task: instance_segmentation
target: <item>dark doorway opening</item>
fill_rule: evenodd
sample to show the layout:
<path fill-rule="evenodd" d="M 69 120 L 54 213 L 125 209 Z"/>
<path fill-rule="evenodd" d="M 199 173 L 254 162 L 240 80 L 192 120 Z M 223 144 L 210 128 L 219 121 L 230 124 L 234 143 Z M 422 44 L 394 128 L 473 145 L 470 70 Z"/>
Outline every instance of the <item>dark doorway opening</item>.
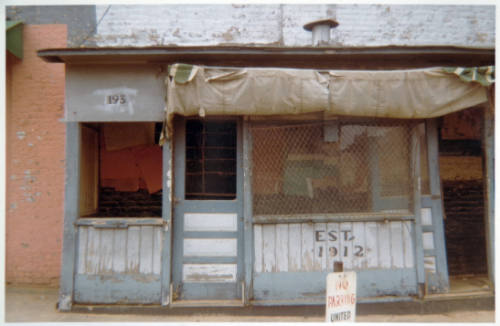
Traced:
<path fill-rule="evenodd" d="M 185 199 L 196 200 L 222 199 L 229 200 L 236 198 L 236 160 L 237 126 L 236 121 L 228 120 L 210 120 L 190 119 L 186 121 L 186 160 L 185 191 Z"/>
<path fill-rule="evenodd" d="M 469 292 L 473 290 L 484 290 L 488 288 L 488 269 L 486 245 L 484 182 L 481 133 L 482 108 L 473 108 L 444 117 L 441 124 L 439 144 L 440 166 L 445 216 L 445 231 L 447 258 L 451 292 Z"/>

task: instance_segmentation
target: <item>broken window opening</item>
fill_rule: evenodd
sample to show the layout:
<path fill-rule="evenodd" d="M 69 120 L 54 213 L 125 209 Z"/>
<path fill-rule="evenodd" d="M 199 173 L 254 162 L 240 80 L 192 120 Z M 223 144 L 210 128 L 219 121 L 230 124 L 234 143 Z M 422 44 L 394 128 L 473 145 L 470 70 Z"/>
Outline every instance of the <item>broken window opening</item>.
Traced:
<path fill-rule="evenodd" d="M 80 217 L 162 217 L 162 149 L 158 144 L 162 123 L 146 122 L 132 123 L 85 123 L 81 125 L 80 194 Z"/>

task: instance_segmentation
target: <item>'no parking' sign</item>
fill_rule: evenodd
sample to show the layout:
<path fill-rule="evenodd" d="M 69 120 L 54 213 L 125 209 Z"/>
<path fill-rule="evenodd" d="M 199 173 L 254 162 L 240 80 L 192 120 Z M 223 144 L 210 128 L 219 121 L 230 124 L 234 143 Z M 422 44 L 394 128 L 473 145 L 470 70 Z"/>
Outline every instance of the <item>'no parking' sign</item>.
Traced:
<path fill-rule="evenodd" d="M 342 272 L 340 273 L 329 273 L 327 277 L 326 306 L 326 322 L 332 323 L 333 322 L 355 322 L 356 294 L 356 272 Z"/>

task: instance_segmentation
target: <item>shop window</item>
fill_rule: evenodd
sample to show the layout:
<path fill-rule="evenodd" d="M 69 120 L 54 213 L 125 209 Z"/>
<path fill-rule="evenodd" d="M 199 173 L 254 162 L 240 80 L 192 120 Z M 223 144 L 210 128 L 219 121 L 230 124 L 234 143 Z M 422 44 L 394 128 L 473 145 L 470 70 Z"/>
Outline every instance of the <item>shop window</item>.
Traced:
<path fill-rule="evenodd" d="M 363 213 L 387 211 L 401 211 L 408 212 L 412 208 L 411 153 L 411 129 L 409 125 L 383 121 L 364 123 L 334 120 L 335 121 L 314 121 L 306 123 L 271 123 L 254 122 L 251 128 L 252 138 L 252 177 L 253 209 L 254 215 L 281 215 Z"/>
<path fill-rule="evenodd" d="M 81 125 L 80 195 L 80 216 L 85 217 L 161 217 L 162 197 L 162 149 L 158 144 L 159 135 L 161 130 L 161 123 L 88 123 Z"/>
<path fill-rule="evenodd" d="M 190 119 L 186 121 L 186 155 L 185 198 L 202 200 L 213 199 L 224 199 L 228 200 L 236 198 L 236 153 L 237 131 L 235 121 L 226 121 Z"/>

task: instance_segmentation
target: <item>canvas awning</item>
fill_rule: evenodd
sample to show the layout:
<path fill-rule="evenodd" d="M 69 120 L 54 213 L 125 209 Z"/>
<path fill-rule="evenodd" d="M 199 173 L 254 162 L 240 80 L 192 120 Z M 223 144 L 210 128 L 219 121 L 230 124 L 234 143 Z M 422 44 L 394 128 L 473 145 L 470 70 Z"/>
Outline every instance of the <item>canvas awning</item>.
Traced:
<path fill-rule="evenodd" d="M 378 71 L 287 69 L 251 68 L 223 68 L 176 64 L 169 67 L 169 75 L 166 80 L 167 92 L 166 118 L 167 130 L 171 132 L 173 115 L 178 114 L 185 116 L 234 115 L 266 115 L 299 114 L 317 112 L 324 112 L 332 115 L 410 119 L 433 118 L 474 106 L 488 100 L 486 86 L 494 82 L 494 67 L 476 68 L 474 73 L 462 68 L 435 68 L 404 70 Z M 483 74 L 483 78 L 477 78 L 478 73 Z M 475 78 L 467 78 L 472 74 Z"/>

